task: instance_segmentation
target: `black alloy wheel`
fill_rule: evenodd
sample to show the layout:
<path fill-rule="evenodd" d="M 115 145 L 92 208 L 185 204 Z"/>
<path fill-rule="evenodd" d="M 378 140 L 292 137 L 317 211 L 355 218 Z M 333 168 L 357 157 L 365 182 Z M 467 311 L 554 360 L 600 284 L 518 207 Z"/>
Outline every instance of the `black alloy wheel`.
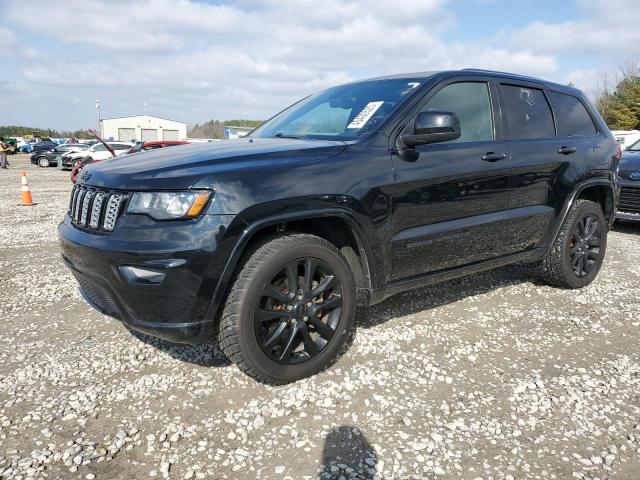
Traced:
<path fill-rule="evenodd" d="M 357 299 L 354 277 L 350 264 L 335 245 L 317 236 L 300 233 L 290 233 L 283 236 L 268 238 L 260 242 L 244 259 L 230 288 L 220 320 L 218 338 L 221 349 L 243 372 L 264 383 L 283 384 L 310 376 L 325 369 L 337 359 L 343 346 L 352 335 Z"/>
<path fill-rule="evenodd" d="M 581 288 L 591 283 L 596 277 L 602 265 L 606 251 L 608 224 L 600 204 L 584 199 L 578 199 L 570 208 L 554 241 L 545 254 L 538 266 L 542 280 L 553 286 L 572 289 Z"/>
<path fill-rule="evenodd" d="M 602 236 L 602 227 L 600 222 L 593 214 L 588 214 L 576 223 L 571 239 L 570 248 L 570 263 L 574 273 L 578 277 L 583 278 L 590 274 L 596 266 L 600 253 L 601 240 Z"/>
<path fill-rule="evenodd" d="M 264 353 L 276 362 L 293 365 L 305 362 L 317 356 L 326 346 L 335 334 L 342 310 L 342 286 L 329 265 L 319 258 L 297 258 L 278 268 L 269 282 L 264 286 L 254 313 L 256 337 Z"/>

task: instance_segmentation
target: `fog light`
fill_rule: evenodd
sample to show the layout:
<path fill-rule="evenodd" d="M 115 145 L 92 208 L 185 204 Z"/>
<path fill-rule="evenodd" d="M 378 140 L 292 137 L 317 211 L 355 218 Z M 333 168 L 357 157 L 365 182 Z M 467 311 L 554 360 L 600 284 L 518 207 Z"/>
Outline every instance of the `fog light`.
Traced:
<path fill-rule="evenodd" d="M 165 277 L 166 273 L 162 271 L 132 266 L 121 266 L 120 270 L 129 283 L 138 284 L 146 284 L 153 285 L 162 283 Z"/>

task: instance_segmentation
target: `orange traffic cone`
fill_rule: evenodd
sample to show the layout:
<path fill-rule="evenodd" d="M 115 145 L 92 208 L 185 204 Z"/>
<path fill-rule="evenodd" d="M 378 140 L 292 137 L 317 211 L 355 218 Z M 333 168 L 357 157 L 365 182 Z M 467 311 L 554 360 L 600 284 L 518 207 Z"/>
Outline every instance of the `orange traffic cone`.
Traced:
<path fill-rule="evenodd" d="M 27 179 L 27 173 L 22 171 L 21 188 L 21 201 L 20 206 L 32 206 L 36 204 L 32 201 L 32 197 L 29 189 L 29 185 Z"/>

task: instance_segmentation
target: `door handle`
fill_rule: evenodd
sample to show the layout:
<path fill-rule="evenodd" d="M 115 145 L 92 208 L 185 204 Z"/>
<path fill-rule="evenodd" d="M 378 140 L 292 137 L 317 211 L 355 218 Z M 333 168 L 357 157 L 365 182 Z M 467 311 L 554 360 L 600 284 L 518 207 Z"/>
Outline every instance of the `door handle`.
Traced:
<path fill-rule="evenodd" d="M 560 148 L 559 147 L 558 152 L 559 154 L 568 155 L 576 152 L 578 150 L 574 147 L 570 147 L 564 146 Z"/>
<path fill-rule="evenodd" d="M 505 159 L 508 156 L 504 153 L 500 153 L 488 152 L 488 153 L 482 156 L 481 159 L 488 162 L 493 162 Z"/>

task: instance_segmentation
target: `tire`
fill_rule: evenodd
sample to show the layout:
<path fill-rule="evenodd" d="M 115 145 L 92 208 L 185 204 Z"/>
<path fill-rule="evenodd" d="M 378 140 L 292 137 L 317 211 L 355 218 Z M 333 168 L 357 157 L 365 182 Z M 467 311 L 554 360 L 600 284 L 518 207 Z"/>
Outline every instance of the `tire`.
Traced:
<path fill-rule="evenodd" d="M 37 158 L 37 162 L 39 166 L 45 168 L 50 166 L 50 162 L 48 158 L 44 156 L 41 156 Z"/>
<path fill-rule="evenodd" d="M 591 283 L 597 275 L 601 267 L 606 251 L 608 225 L 600 206 L 592 201 L 584 200 L 577 200 L 571 208 L 561 227 L 560 231 L 555 241 L 546 253 L 539 265 L 540 276 L 544 282 L 550 285 L 562 288 L 573 289 L 581 288 Z M 590 235 L 585 231 L 591 228 L 595 229 Z M 592 227 L 585 227 L 590 218 Z M 598 223 L 593 226 L 594 222 Z"/>
<path fill-rule="evenodd" d="M 285 384 L 317 373 L 333 363 L 345 342 L 351 336 L 356 308 L 356 290 L 352 272 L 346 260 L 332 244 L 318 237 L 305 234 L 292 234 L 268 240 L 256 248 L 242 264 L 233 283 L 220 319 L 218 339 L 222 350 L 242 371 L 261 382 L 271 384 Z M 292 284 L 298 295 L 289 291 Z"/>

